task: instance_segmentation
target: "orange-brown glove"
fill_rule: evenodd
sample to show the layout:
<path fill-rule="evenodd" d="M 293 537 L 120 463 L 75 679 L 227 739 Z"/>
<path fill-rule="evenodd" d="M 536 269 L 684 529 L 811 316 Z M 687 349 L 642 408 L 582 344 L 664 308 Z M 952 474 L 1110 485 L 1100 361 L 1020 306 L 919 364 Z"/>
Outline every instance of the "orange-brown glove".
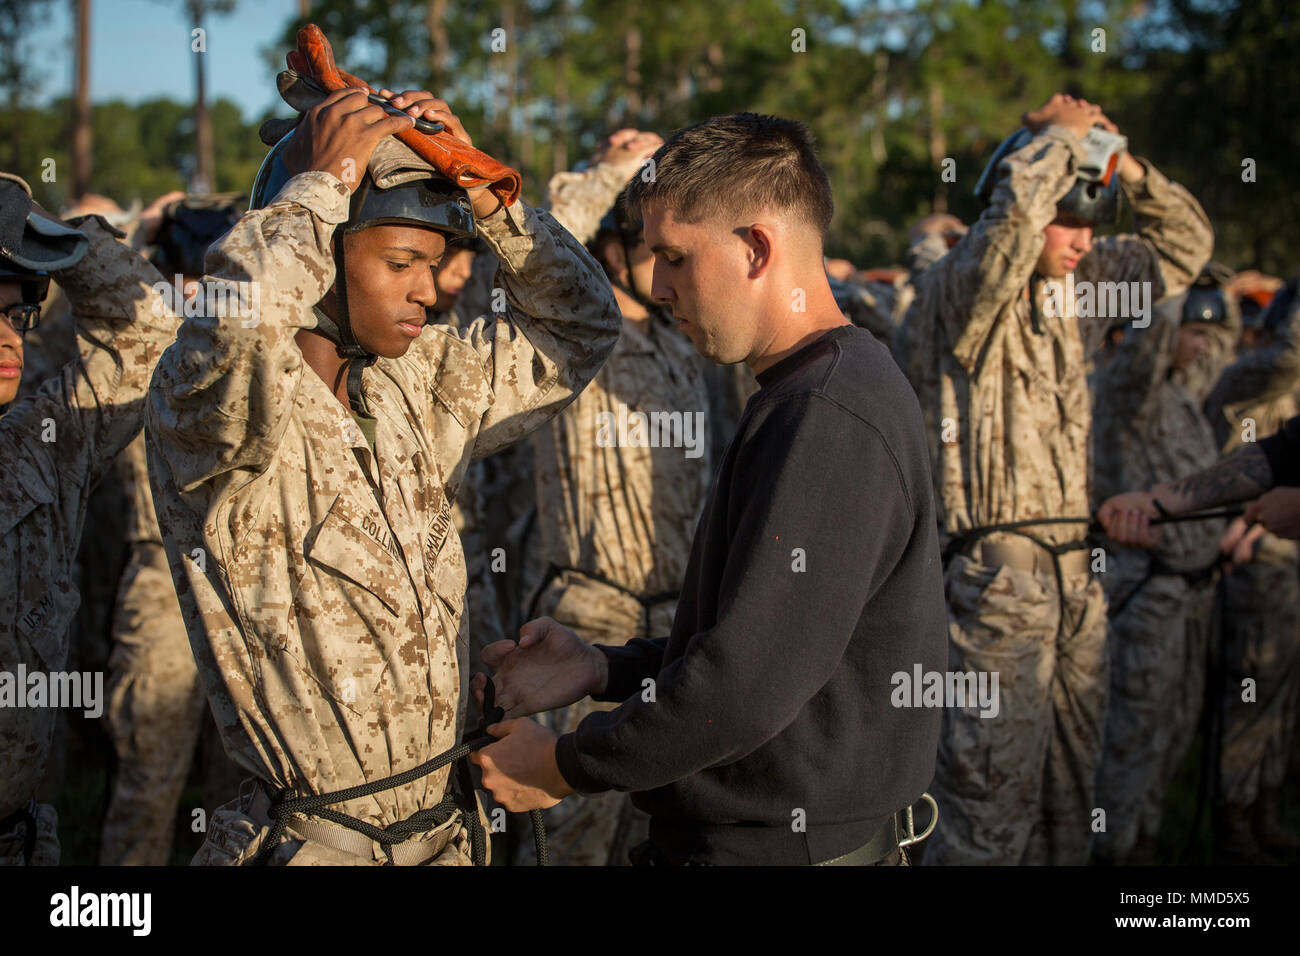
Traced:
<path fill-rule="evenodd" d="M 395 134 L 397 139 L 462 188 L 487 186 L 507 207 L 517 201 L 521 188 L 521 177 L 518 172 L 475 148 L 466 145 L 446 131 L 430 134 L 411 129 Z M 358 78 L 340 69 L 335 63 L 330 43 L 317 25 L 309 24 L 297 32 L 298 47 L 286 55 L 289 69 L 312 79 L 329 93 L 349 87 L 358 87 L 375 94 L 374 88 Z"/>

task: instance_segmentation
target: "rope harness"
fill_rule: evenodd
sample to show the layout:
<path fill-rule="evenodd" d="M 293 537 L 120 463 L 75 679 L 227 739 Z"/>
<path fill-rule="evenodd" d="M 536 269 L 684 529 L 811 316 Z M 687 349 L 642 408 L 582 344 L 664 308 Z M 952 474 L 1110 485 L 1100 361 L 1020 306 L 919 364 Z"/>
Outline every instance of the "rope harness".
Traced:
<path fill-rule="evenodd" d="M 1048 553 L 1051 557 L 1060 608 L 1058 619 L 1057 638 L 1059 642 L 1063 634 L 1066 616 L 1066 609 L 1061 556 L 1072 551 L 1087 549 L 1089 542 L 1085 539 L 1055 545 L 1023 529 L 1045 525 L 1084 524 L 1089 532 L 1102 532 L 1102 526 L 1093 516 L 1059 517 L 1021 520 L 973 527 L 953 534 L 942 553 L 942 563 L 945 568 L 958 553 L 970 557 L 974 545 L 992 533 L 1007 533 L 1027 539 Z M 1223 508 L 1176 515 L 1169 514 L 1157 503 L 1161 516 L 1150 520 L 1152 525 L 1240 516 L 1244 508 L 1235 505 Z M 1182 575 L 1196 575 L 1201 578 L 1211 573 L 1219 564 L 1217 559 L 1212 566 L 1188 572 L 1156 569 L 1168 567 L 1153 560 L 1152 569 L 1122 601 L 1116 613 L 1157 573 L 1174 573 Z"/>
<path fill-rule="evenodd" d="M 646 637 L 651 637 L 653 633 L 651 629 L 651 615 L 654 607 L 666 602 L 679 600 L 680 592 L 676 590 L 666 591 L 644 595 L 625 587 L 597 572 L 551 563 L 547 567 L 529 603 L 527 619 L 531 620 L 535 618 L 539 602 L 547 589 L 560 575 L 566 572 L 576 574 L 608 587 L 636 601 L 641 605 Z"/>
<path fill-rule="evenodd" d="M 279 788 L 272 797 L 268 813 L 273 822 L 252 865 L 265 865 L 284 833 L 292 815 L 299 814 L 315 816 L 355 831 L 380 844 L 387 858 L 385 865 L 395 865 L 392 847 L 420 834 L 436 829 L 460 812 L 471 842 L 471 858 L 475 866 L 486 865 L 487 836 L 479 816 L 468 758 L 470 753 L 496 741 L 485 728 L 504 719 L 504 710 L 496 705 L 494 685 L 489 677 L 484 690 L 484 716 L 476 731 L 467 733 L 460 744 L 407 771 L 360 785 L 328 793 L 296 796 L 290 788 Z M 450 786 L 439 805 L 417 811 L 409 817 L 383 828 L 328 808 L 332 804 L 354 800 L 409 784 L 453 762 L 456 763 L 455 786 Z M 538 866 L 547 866 L 546 836 L 541 810 L 531 810 L 530 815 Z"/>

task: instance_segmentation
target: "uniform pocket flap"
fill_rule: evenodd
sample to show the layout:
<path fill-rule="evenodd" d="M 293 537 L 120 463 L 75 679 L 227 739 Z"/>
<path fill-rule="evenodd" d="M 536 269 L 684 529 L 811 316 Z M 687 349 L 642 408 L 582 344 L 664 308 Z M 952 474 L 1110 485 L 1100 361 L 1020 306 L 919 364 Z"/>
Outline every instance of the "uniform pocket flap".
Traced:
<path fill-rule="evenodd" d="M 399 613 L 407 576 L 394 539 L 385 519 L 376 507 L 364 512 L 341 495 L 307 544 L 306 556 L 309 560 L 336 573 L 374 595 L 395 615 Z"/>

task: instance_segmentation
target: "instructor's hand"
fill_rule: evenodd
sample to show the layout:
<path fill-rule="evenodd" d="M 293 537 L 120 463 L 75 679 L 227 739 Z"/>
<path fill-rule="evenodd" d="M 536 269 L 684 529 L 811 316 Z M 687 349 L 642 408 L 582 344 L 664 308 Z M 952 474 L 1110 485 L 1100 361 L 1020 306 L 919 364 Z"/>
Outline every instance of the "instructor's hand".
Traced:
<path fill-rule="evenodd" d="M 482 663 L 494 671 L 495 703 L 504 709 L 507 717 L 518 717 L 566 706 L 605 689 L 608 675 L 607 662 L 604 654 L 582 641 L 576 633 L 545 616 L 522 626 L 518 644 L 508 640 L 495 642 L 482 650 Z M 486 677 L 477 673 L 470 684 L 477 700 L 482 704 Z"/>
<path fill-rule="evenodd" d="M 559 771 L 555 756 L 556 735 L 533 720 L 515 719 L 491 725 L 487 729 L 498 741 L 471 754 L 469 759 L 481 768 L 483 786 L 491 792 L 495 800 L 511 812 L 521 812 L 552 807 L 573 792 Z"/>
<path fill-rule="evenodd" d="M 1281 486 L 1270 490 L 1247 506 L 1243 518 L 1247 524 L 1258 522 L 1269 532 L 1281 537 L 1294 540 L 1300 538 L 1300 488 Z"/>
<path fill-rule="evenodd" d="M 1238 517 L 1231 522 L 1220 539 L 1220 550 L 1227 559 L 1228 571 L 1252 561 L 1259 541 L 1267 530 L 1260 524 L 1249 525 L 1243 517 Z"/>

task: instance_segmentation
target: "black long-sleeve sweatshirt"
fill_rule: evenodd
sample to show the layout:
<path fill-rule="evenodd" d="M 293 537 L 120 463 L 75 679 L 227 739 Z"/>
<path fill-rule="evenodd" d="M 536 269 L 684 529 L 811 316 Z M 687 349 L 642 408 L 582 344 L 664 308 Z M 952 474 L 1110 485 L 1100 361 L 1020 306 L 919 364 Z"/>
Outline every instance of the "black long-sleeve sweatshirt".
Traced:
<path fill-rule="evenodd" d="M 1259 445 L 1270 466 L 1274 487 L 1300 485 L 1300 415 L 1286 421 L 1276 433 L 1260 441 Z"/>
<path fill-rule="evenodd" d="M 811 864 L 841 855 L 865 844 L 888 815 L 915 801 L 933 776 L 941 710 L 893 707 L 891 675 L 943 669 L 946 659 L 946 612 L 926 437 L 917 399 L 885 347 L 860 328 L 839 326 L 759 375 L 760 390 L 749 400 L 697 529 L 670 637 L 601 648 L 609 660 L 609 681 L 602 700 L 624 701 L 616 710 L 592 714 L 557 743 L 557 765 L 577 792 L 634 791 L 633 804 L 652 815 L 650 839 L 668 858 L 727 864 Z"/>

